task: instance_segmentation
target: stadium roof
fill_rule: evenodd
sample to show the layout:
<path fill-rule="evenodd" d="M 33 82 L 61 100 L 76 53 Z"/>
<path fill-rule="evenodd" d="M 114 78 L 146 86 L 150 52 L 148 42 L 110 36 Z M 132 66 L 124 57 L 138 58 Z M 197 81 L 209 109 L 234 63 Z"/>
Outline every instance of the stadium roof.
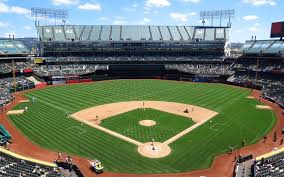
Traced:
<path fill-rule="evenodd" d="M 30 52 L 27 48 L 22 42 L 14 40 L 0 40 L 0 55 L 15 55 L 26 54 Z"/>
<path fill-rule="evenodd" d="M 266 54 L 278 54 L 282 52 L 284 53 L 284 41 L 274 40 L 259 40 L 257 41 L 246 41 L 244 45 L 242 46 L 241 51 L 242 53 L 247 54 L 261 54 L 259 53 Z"/>
<path fill-rule="evenodd" d="M 38 26 L 37 31 L 39 36 L 42 41 L 121 41 L 183 41 L 204 40 L 208 41 L 221 40 L 226 40 L 229 32 L 227 27 L 201 27 L 179 26 L 136 26 L 105 25 L 64 25 L 58 25 L 54 26 Z"/>

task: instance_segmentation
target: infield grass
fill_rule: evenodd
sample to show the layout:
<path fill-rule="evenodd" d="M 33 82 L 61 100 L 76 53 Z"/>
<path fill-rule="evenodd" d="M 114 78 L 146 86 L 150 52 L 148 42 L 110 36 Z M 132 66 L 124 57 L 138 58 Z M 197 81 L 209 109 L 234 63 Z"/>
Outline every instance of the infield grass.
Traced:
<path fill-rule="evenodd" d="M 22 103 L 13 109 L 18 109 L 28 106 L 28 112 L 21 115 L 14 115 L 10 116 L 12 123 L 26 136 L 35 143 L 43 147 L 51 150 L 69 153 L 92 159 L 96 158 L 102 161 L 107 171 L 115 172 L 134 173 L 167 173 L 186 172 L 210 167 L 214 156 L 228 151 L 230 146 L 237 148 L 241 147 L 242 140 L 245 140 L 247 144 L 255 143 L 271 130 L 275 123 L 275 116 L 273 111 L 256 109 L 255 106 L 260 103 L 256 100 L 245 98 L 250 94 L 249 90 L 229 86 L 220 84 L 203 84 L 178 82 L 155 80 L 115 80 L 117 81 L 100 82 L 77 85 L 67 85 L 55 87 L 51 87 L 26 93 L 24 95 L 31 100 L 32 97 L 37 97 L 37 103 Z M 124 141 L 86 125 L 83 125 L 75 120 L 66 118 L 66 112 L 71 114 L 86 108 L 109 103 L 125 101 L 138 101 L 141 100 L 168 101 L 195 105 L 210 109 L 219 113 L 211 122 L 207 122 L 192 131 L 171 144 L 172 151 L 169 156 L 159 159 L 150 159 L 142 156 L 137 153 L 137 146 Z M 122 130 L 124 125 L 119 125 L 116 127 Z M 177 125 L 173 122 L 173 126 Z"/>
<path fill-rule="evenodd" d="M 101 126 L 126 136 L 143 143 L 147 142 L 151 142 L 153 138 L 157 142 L 163 142 L 174 136 L 184 130 L 193 125 L 194 123 L 190 118 L 185 117 L 156 110 L 152 109 L 146 109 L 140 108 L 142 109 L 137 109 L 124 113 L 111 117 L 102 121 Z M 156 125 L 148 127 L 140 125 L 139 122 L 146 119 L 155 121 Z"/>

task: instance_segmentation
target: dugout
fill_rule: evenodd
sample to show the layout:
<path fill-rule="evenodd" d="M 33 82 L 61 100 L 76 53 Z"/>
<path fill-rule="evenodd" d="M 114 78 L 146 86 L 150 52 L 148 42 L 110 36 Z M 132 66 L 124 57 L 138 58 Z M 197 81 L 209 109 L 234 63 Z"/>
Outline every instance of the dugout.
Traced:
<path fill-rule="evenodd" d="M 0 140 L 4 139 L 7 140 L 11 140 L 12 138 L 12 137 L 8 131 L 7 131 L 3 125 L 0 125 Z"/>

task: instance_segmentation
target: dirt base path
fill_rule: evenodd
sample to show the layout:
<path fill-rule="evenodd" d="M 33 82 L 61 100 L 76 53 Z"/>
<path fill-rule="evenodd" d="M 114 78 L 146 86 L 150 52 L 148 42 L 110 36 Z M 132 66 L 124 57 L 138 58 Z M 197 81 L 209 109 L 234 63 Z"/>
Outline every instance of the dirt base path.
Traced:
<path fill-rule="evenodd" d="M 140 108 L 150 108 L 162 111 L 187 117 L 193 120 L 196 124 L 188 128 L 172 137 L 164 142 L 159 142 L 162 143 L 160 152 L 164 151 L 161 149 L 170 149 L 163 147 L 168 147 L 169 144 L 175 141 L 201 125 L 218 114 L 217 112 L 204 108 L 196 106 L 179 103 L 172 102 L 158 101 L 131 101 L 127 102 L 119 102 L 101 105 L 85 109 L 75 113 L 70 116 L 77 120 L 93 127 L 99 130 L 111 135 L 128 142 L 136 145 L 140 147 L 147 147 L 147 145 L 142 143 L 123 135 L 113 131 L 105 128 L 98 125 L 99 122 L 110 117 L 127 112 Z M 151 157 L 151 154 L 153 154 L 153 158 L 159 157 L 163 157 L 170 154 L 168 153 L 161 153 L 161 155 L 157 155 L 157 153 L 139 153 L 147 157 Z M 138 152 L 147 152 L 145 151 L 140 151 L 138 147 Z"/>
<path fill-rule="evenodd" d="M 256 144 L 245 147 L 239 150 L 235 150 L 232 154 L 226 154 L 216 157 L 212 165 L 209 169 L 195 171 L 187 173 L 165 174 L 142 175 L 130 174 L 113 173 L 105 172 L 99 176 L 106 177 L 140 177 L 144 176 L 149 177 L 197 177 L 201 176 L 212 177 L 232 177 L 233 171 L 233 162 L 235 155 L 246 155 L 251 154 L 255 157 L 268 152 L 272 151 L 274 147 L 279 147 L 280 142 L 273 142 L 273 136 L 274 132 L 277 132 L 277 136 L 281 138 L 282 134 L 281 131 L 284 126 L 284 117 L 282 114 L 282 110 L 279 106 L 264 99 L 259 97 L 260 95 L 260 91 L 253 91 L 251 95 L 262 102 L 271 107 L 272 107 L 276 114 L 277 118 L 277 123 L 271 132 L 267 135 L 267 139 L 265 143 L 261 140 Z M 11 104 L 4 108 L 5 111 L 0 114 L 0 124 L 3 124 L 11 134 L 13 137 L 13 144 L 9 145 L 10 150 L 16 153 L 29 157 L 50 162 L 53 162 L 57 157 L 57 153 L 42 148 L 34 144 L 30 141 L 17 130 L 9 121 L 6 115 L 7 110 L 12 109 L 19 101 L 25 98 L 19 94 L 15 94 L 16 100 Z M 95 177 L 96 175 L 90 171 L 88 159 L 77 157 L 73 157 L 74 162 L 80 169 L 85 177 Z"/>
<path fill-rule="evenodd" d="M 185 104 L 173 102 L 157 101 L 131 101 L 127 102 L 119 102 L 101 105 L 85 109 L 75 113 L 70 116 L 80 121 L 90 121 L 94 122 L 98 118 L 99 120 L 103 120 L 107 118 L 127 112 L 140 108 L 150 108 L 169 113 L 180 115 L 185 117 L 192 118 L 193 121 L 197 123 L 206 121 L 211 118 L 217 115 L 218 113 L 214 111 L 204 108 L 192 105 Z M 188 113 L 183 112 L 187 109 Z"/>

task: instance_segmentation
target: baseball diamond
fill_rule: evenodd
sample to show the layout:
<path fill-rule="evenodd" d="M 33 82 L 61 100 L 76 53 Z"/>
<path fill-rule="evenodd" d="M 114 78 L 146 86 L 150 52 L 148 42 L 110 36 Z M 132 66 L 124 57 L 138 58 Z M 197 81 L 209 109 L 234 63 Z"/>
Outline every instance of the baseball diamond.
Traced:
<path fill-rule="evenodd" d="M 244 139 L 247 145 L 255 143 L 271 130 L 275 123 L 275 116 L 272 110 L 255 108 L 260 104 L 257 100 L 247 98 L 250 94 L 250 90 L 221 84 L 206 84 L 153 80 L 115 80 L 117 81 L 98 82 L 87 84 L 65 85 L 26 92 L 24 94 L 30 101 L 34 96 L 38 100 L 34 103 L 28 102 L 18 104 L 13 110 L 20 110 L 27 106 L 29 110 L 23 114 L 9 115 L 10 119 L 17 128 L 34 143 L 51 150 L 67 153 L 84 157 L 101 159 L 107 171 L 111 172 L 138 173 L 142 174 L 151 173 L 165 173 L 188 172 L 194 170 L 208 168 L 212 163 L 213 158 L 217 155 L 229 152 L 231 146 L 236 149 L 241 147 Z M 171 151 L 168 155 L 162 158 L 151 158 L 140 155 L 136 145 L 127 141 L 95 128 L 86 123 L 82 123 L 66 115 L 66 111 L 71 114 L 93 107 L 122 102 L 138 101 L 142 108 L 132 110 L 131 108 L 124 113 L 105 119 L 101 119 L 100 126 L 142 143 L 151 142 L 153 137 L 156 141 L 163 142 L 189 127 L 194 126 L 196 120 L 158 110 L 146 108 L 149 103 L 145 100 L 186 104 L 214 111 L 218 113 L 208 121 L 177 139 L 169 144 Z M 141 127 L 138 122 L 145 119 L 155 120 L 157 124 L 152 127 Z M 182 113 L 189 116 L 199 110 L 188 107 L 189 113 Z M 117 110 L 114 106 L 112 110 Z M 183 107 L 180 111 L 185 111 Z M 94 118 L 97 116 L 92 113 Z M 143 109 L 143 101 L 145 109 Z"/>
<path fill-rule="evenodd" d="M 45 0 L 0 0 L 0 177 L 30 177 L 34 176 L 49 177 L 140 177 L 284 177 L 284 23 L 281 19 L 283 10 L 283 0 L 210 0 Z M 265 32 L 270 31 L 270 39 L 264 39 Z M 270 30 L 268 26 L 272 22 Z"/>

